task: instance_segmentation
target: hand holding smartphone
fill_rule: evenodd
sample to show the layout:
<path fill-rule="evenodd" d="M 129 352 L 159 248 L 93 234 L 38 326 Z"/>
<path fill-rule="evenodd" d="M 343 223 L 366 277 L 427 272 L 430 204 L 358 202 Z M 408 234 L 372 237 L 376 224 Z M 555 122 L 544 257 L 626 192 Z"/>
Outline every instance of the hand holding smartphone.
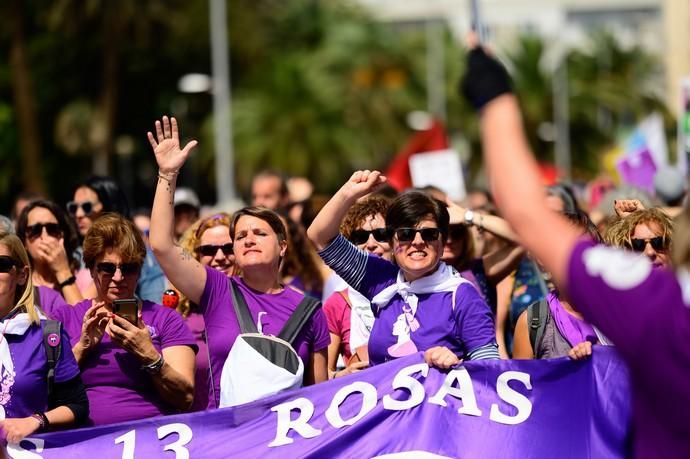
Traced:
<path fill-rule="evenodd" d="M 140 311 L 140 305 L 139 300 L 135 298 L 129 299 L 120 299 L 114 300 L 112 305 L 114 313 L 130 322 L 132 324 L 136 326 L 138 323 L 138 319 Z"/>

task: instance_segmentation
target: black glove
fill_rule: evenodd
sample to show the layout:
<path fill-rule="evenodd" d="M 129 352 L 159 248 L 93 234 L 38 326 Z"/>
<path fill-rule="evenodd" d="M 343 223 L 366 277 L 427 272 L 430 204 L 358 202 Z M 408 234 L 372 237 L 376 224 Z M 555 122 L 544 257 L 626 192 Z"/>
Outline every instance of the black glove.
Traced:
<path fill-rule="evenodd" d="M 468 53 L 466 72 L 461 82 L 460 91 L 469 102 L 474 106 L 477 111 L 481 110 L 485 105 L 495 98 L 503 94 L 512 92 L 511 84 L 511 80 L 504 66 L 497 60 L 491 56 L 487 55 L 480 45 Z"/>

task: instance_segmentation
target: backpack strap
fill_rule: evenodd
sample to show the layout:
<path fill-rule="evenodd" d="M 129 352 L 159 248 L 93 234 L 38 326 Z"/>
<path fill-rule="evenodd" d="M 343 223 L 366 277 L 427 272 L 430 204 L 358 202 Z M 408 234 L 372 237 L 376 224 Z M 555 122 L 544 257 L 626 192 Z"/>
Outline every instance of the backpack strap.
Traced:
<path fill-rule="evenodd" d="M 61 350 L 61 330 L 62 326 L 61 322 L 54 320 L 45 320 L 42 325 L 43 337 L 43 343 L 46 355 L 48 368 L 47 377 L 47 389 L 48 399 L 50 402 L 53 390 L 55 375 L 55 369 Z"/>
<path fill-rule="evenodd" d="M 256 325 L 252 318 L 251 313 L 246 302 L 246 301 L 241 293 L 238 289 L 234 287 L 232 279 L 228 279 L 232 302 L 236 317 L 240 326 L 241 333 L 259 333 Z"/>
<path fill-rule="evenodd" d="M 529 329 L 529 336 L 535 359 L 537 356 L 537 348 L 543 335 L 546 324 L 546 319 L 548 312 L 548 304 L 546 299 L 541 300 L 531 304 L 527 309 L 527 321 Z"/>
<path fill-rule="evenodd" d="M 282 329 L 278 337 L 286 341 L 292 345 L 295 339 L 317 309 L 321 306 L 321 302 L 309 296 L 305 295 Z"/>

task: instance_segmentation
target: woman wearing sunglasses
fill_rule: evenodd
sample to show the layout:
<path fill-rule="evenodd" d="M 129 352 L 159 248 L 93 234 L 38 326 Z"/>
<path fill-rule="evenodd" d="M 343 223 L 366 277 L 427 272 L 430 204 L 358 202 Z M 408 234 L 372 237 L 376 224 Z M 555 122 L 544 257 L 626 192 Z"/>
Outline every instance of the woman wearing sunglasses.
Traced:
<path fill-rule="evenodd" d="M 367 345 L 374 322 L 374 317 L 369 300 L 350 286 L 331 295 L 324 304 L 324 312 L 327 318 L 331 342 L 328 351 L 329 377 L 338 377 L 353 373 L 367 367 L 369 363 Z M 391 260 L 391 250 L 389 234 L 385 224 L 385 216 L 390 204 L 390 198 L 374 195 L 358 202 L 349 209 L 340 226 L 340 234 L 360 249 L 389 261 Z M 342 357 L 346 368 L 336 371 L 339 356 Z"/>
<path fill-rule="evenodd" d="M 634 211 L 627 213 L 623 211 L 621 220 L 613 223 L 607 231 L 607 238 L 614 246 L 626 248 L 635 252 L 642 254 L 648 258 L 654 268 L 671 268 L 670 256 L 673 231 L 673 222 L 663 211 L 657 208 L 644 209 L 640 203 Z"/>
<path fill-rule="evenodd" d="M 226 275 L 200 263 L 187 251 L 176 245 L 172 237 L 173 221 L 173 199 L 178 174 L 196 141 L 189 142 L 183 149 L 180 145 L 177 121 L 166 116 L 155 124 L 155 135 L 149 131 L 148 138 L 154 152 L 159 169 L 158 181 L 153 204 L 150 237 L 151 245 L 169 280 L 193 302 L 198 304 L 206 322 L 211 371 L 211 386 L 209 390 L 209 409 L 220 405 L 220 382 L 224 364 L 241 331 L 233 307 L 230 291 L 231 285 L 244 296 L 259 333 L 277 335 L 304 298 L 304 293 L 280 283 L 280 266 L 287 249 L 286 229 L 278 214 L 263 207 L 247 207 L 234 214 L 230 229 L 236 263 L 242 274 L 228 279 Z M 329 338 L 326 320 L 320 307 L 309 319 L 293 343 L 294 348 L 304 364 L 304 386 L 327 380 L 327 349 Z"/>
<path fill-rule="evenodd" d="M 179 242 L 180 247 L 192 254 L 195 259 L 204 266 L 208 266 L 230 277 L 240 273 L 236 265 L 230 233 L 231 216 L 226 213 L 218 213 L 209 217 L 199 220 L 186 230 Z M 180 291 L 177 310 L 184 318 L 195 338 L 199 351 L 196 357 L 195 384 L 195 391 L 194 400 L 191 411 L 203 410 L 207 408 L 209 399 L 209 355 L 205 336 L 206 328 L 203 317 L 198 305 L 192 302 Z"/>
<path fill-rule="evenodd" d="M 140 232 L 131 221 L 118 214 L 107 212 L 94 221 L 84 240 L 84 261 L 92 276 L 98 293 L 95 298 L 83 301 L 73 306 L 63 306 L 52 312 L 55 318 L 62 321 L 69 335 L 75 357 L 80 367 L 91 406 L 90 421 L 94 426 L 151 417 L 188 410 L 192 402 L 194 386 L 194 353 L 196 349 L 194 338 L 181 317 L 175 311 L 145 300 L 135 298 L 135 290 L 146 251 Z M 124 299 L 134 299 L 130 304 L 130 319 L 114 313 L 114 302 Z"/>
<path fill-rule="evenodd" d="M 690 348 L 688 342 L 690 319 L 690 207 L 686 205 L 675 224 L 672 259 L 677 272 L 654 268 L 648 259 L 614 248 L 601 245 L 582 237 L 581 231 L 546 206 L 537 163 L 527 141 L 517 98 L 512 92 L 510 79 L 504 67 L 479 46 L 468 53 L 467 71 L 461 86 L 465 95 L 478 111 L 483 150 L 490 181 L 503 214 L 527 249 L 537 257 L 553 276 L 555 282 L 588 321 L 609 337 L 628 366 L 632 388 L 633 426 L 633 453 L 635 457 L 690 457 L 690 424 L 686 421 L 690 407 L 690 393 L 687 382 L 690 378 Z"/>
<path fill-rule="evenodd" d="M 28 256 L 18 236 L 0 232 L 0 330 L 2 334 L 0 341 L 0 421 L 2 439 L 12 443 L 18 443 L 26 436 L 55 427 L 60 428 L 82 423 L 88 417 L 89 405 L 73 354 L 67 345 L 62 346 L 55 368 L 52 390 L 48 390 L 48 366 L 42 328 L 43 317 L 34 304 L 34 292 Z M 64 329 L 59 337 L 64 344 L 69 341 Z"/>
<path fill-rule="evenodd" d="M 338 232 L 338 224 L 353 204 L 360 198 L 382 186 L 386 180 L 379 171 L 356 171 L 319 213 L 307 232 L 326 263 L 350 285 L 370 300 L 376 317 L 368 344 L 369 360 L 375 364 L 423 350 L 428 363 L 441 368 L 449 368 L 464 359 L 498 358 L 493 319 L 490 309 L 470 282 L 464 279 L 452 268 L 441 261 L 443 245 L 448 233 L 449 215 L 445 205 L 422 192 L 410 191 L 398 196 L 392 203 L 386 214 L 386 224 L 391 232 L 391 247 L 395 264 L 360 250 Z"/>
<path fill-rule="evenodd" d="M 73 304 L 83 300 L 82 294 L 76 284 L 76 279 L 75 275 L 78 267 L 78 261 L 75 256 L 78 245 L 78 238 L 75 230 L 64 211 L 54 203 L 46 200 L 36 200 L 27 205 L 19 215 L 17 223 L 17 234 L 21 237 L 29 255 L 32 266 L 32 277 L 33 285 L 39 287 L 38 305 L 49 315 L 55 305 L 64 303 Z"/>

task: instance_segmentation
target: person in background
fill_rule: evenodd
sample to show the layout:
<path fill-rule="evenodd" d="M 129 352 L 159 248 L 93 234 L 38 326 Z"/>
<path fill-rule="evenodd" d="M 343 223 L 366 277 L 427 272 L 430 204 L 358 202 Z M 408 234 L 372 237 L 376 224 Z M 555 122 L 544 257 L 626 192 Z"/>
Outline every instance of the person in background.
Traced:
<path fill-rule="evenodd" d="M 253 178 L 251 186 L 251 200 L 252 206 L 261 206 L 282 213 L 287 212 L 289 204 L 289 192 L 286 178 L 281 174 L 272 170 L 263 170 L 256 174 Z"/>
<path fill-rule="evenodd" d="M 183 235 L 179 242 L 180 247 L 192 254 L 195 259 L 205 266 L 209 266 L 229 277 L 240 274 L 236 265 L 232 242 L 230 235 L 231 215 L 224 213 L 219 213 L 195 222 Z M 195 395 L 191 411 L 197 411 L 206 409 L 209 403 L 209 395 L 211 391 L 208 347 L 206 339 L 206 326 L 198 305 L 192 302 L 183 293 L 179 292 L 179 300 L 177 311 L 182 315 L 194 336 L 199 350 L 196 357 L 195 386 Z"/>
<path fill-rule="evenodd" d="M 369 300 L 350 286 L 334 293 L 324 302 L 324 312 L 327 318 L 331 342 L 328 351 L 329 378 L 338 377 L 353 373 L 367 367 L 369 363 L 367 344 L 374 322 L 374 316 Z M 389 261 L 392 257 L 389 234 L 385 222 L 385 216 L 392 200 L 379 195 L 371 195 L 355 203 L 348 211 L 340 225 L 340 233 L 360 249 Z M 343 359 L 344 369 L 337 371 L 338 357 Z"/>
<path fill-rule="evenodd" d="M 17 221 L 17 232 L 21 237 L 29 255 L 32 267 L 32 277 L 33 285 L 39 288 L 38 305 L 49 315 L 55 305 L 66 303 L 74 304 L 82 300 L 83 296 L 76 284 L 76 279 L 75 275 L 79 265 L 76 253 L 79 243 L 77 232 L 65 212 L 56 204 L 50 201 L 42 200 L 35 200 L 25 206 Z"/>
<path fill-rule="evenodd" d="M 295 222 L 289 218 L 283 218 L 283 222 L 287 228 L 288 244 L 288 248 L 280 269 L 282 278 L 282 283 L 296 288 L 317 299 L 321 300 L 324 284 L 324 270 L 327 270 L 318 256 L 310 242 L 307 238 L 304 230 L 299 223 Z"/>
<path fill-rule="evenodd" d="M 111 177 L 94 176 L 87 179 L 76 186 L 73 199 L 67 205 L 68 212 L 72 215 L 76 222 L 80 236 L 84 238 L 94 221 L 103 212 L 115 212 L 127 218 L 131 218 L 129 205 L 125 195 L 118 184 Z M 137 291 L 138 297 L 154 302 L 160 302 L 166 286 L 166 281 L 161 269 L 150 249 L 141 269 Z M 97 293 L 91 275 L 91 271 L 82 264 L 76 275 L 77 285 L 85 298 L 93 298 Z"/>
<path fill-rule="evenodd" d="M 0 232 L 0 325 L 3 331 L 3 338 L 0 342 L 0 425 L 2 438 L 17 445 L 26 436 L 56 428 L 62 428 L 81 425 L 89 415 L 89 405 L 76 361 L 68 345 L 62 346 L 55 364 L 52 391 L 48 387 L 48 365 L 42 329 L 45 319 L 34 305 L 32 275 L 28 256 L 18 236 Z M 69 339 L 63 329 L 60 341 L 67 344 Z"/>
<path fill-rule="evenodd" d="M 15 198 L 12 205 L 10 213 L 10 217 L 13 222 L 16 222 L 24 207 L 28 205 L 32 201 L 40 199 L 46 199 L 39 193 L 28 191 L 21 191 Z"/>
<path fill-rule="evenodd" d="M 224 364 L 241 331 L 232 304 L 230 285 L 244 297 L 257 329 L 262 333 L 277 335 L 304 298 L 304 294 L 280 283 L 280 264 L 287 250 L 287 236 L 285 227 L 279 215 L 265 207 L 250 207 L 239 210 L 234 214 L 230 229 L 236 266 L 241 270 L 241 275 L 228 278 L 226 274 L 201 264 L 187 251 L 176 245 L 172 236 L 173 216 L 172 199 L 178 174 L 196 141 L 191 142 L 181 149 L 177 121 L 164 116 L 162 121 L 155 121 L 155 135 L 149 132 L 148 137 L 159 168 L 158 180 L 152 210 L 151 245 L 169 280 L 192 302 L 198 304 L 206 325 L 211 371 L 211 390 L 208 408 L 220 406 L 221 376 Z M 304 386 L 327 380 L 327 349 L 329 338 L 326 320 L 322 310 L 318 308 L 310 318 L 292 345 L 304 364 Z"/>
<path fill-rule="evenodd" d="M 195 222 L 199 219 L 201 204 L 197 195 L 191 188 L 181 187 L 175 190 L 174 199 L 174 234 L 177 241 L 187 229 Z"/>
<path fill-rule="evenodd" d="M 355 172 L 319 213 L 308 230 L 308 234 L 326 263 L 351 286 L 371 301 L 376 319 L 370 335 L 368 349 L 370 363 L 376 364 L 424 350 L 427 363 L 440 368 L 449 368 L 464 359 L 471 360 L 499 357 L 496 344 L 494 323 L 490 309 L 470 282 L 464 279 L 452 268 L 442 262 L 443 244 L 447 236 L 450 217 L 445 204 L 420 191 L 410 191 L 397 196 L 386 213 L 386 224 L 392 233 L 390 242 L 395 264 L 360 250 L 338 232 L 338 226 L 350 207 L 360 198 L 374 191 L 387 180 L 377 171 L 364 170 Z"/>
<path fill-rule="evenodd" d="M 690 409 L 690 393 L 686 384 L 690 376 L 690 348 L 686 345 L 690 325 L 690 310 L 687 292 L 690 266 L 690 207 L 686 206 L 676 223 L 672 257 L 678 273 L 663 269 L 654 269 L 649 260 L 626 251 L 601 245 L 580 237 L 582 232 L 563 217 L 547 207 L 539 178 L 538 166 L 526 139 L 517 98 L 512 94 L 510 78 L 502 65 L 475 43 L 468 55 L 467 70 L 461 86 L 464 94 L 480 115 L 480 131 L 485 160 L 495 196 L 503 214 L 525 246 L 551 273 L 555 282 L 586 320 L 610 338 L 629 369 L 632 389 L 634 457 L 690 457 L 690 426 L 685 415 Z"/>
<path fill-rule="evenodd" d="M 66 305 L 56 308 L 52 317 L 63 322 L 84 381 L 91 406 L 90 422 L 93 426 L 146 418 L 188 410 L 192 403 L 194 388 L 194 356 L 196 345 L 193 336 L 179 315 L 174 311 L 146 300 L 136 300 L 138 315 L 130 320 L 115 313 L 114 305 L 115 300 L 134 299 L 134 293 L 146 250 L 139 231 L 130 220 L 117 213 L 104 213 L 93 222 L 84 240 L 84 262 L 91 271 L 97 290 L 97 296 L 72 306 Z"/>

